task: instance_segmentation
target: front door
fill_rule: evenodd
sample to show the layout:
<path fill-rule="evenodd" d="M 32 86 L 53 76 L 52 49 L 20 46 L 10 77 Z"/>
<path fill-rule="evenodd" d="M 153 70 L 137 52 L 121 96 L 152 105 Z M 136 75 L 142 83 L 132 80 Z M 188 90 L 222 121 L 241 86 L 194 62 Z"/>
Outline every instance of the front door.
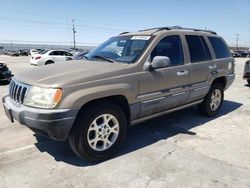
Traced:
<path fill-rule="evenodd" d="M 187 65 L 185 65 L 184 60 L 183 49 L 181 40 L 179 35 L 175 35 L 171 36 L 168 36 L 162 39 L 157 45 L 151 54 L 150 61 L 156 56 L 165 56 L 169 57 L 171 65 L 168 67 L 159 69 L 152 71 L 145 71 L 140 74 L 139 79 L 139 95 L 141 111 L 141 117 L 149 115 L 166 110 L 180 106 L 187 103 L 189 95 L 188 90 L 189 89 L 188 84 L 189 70 Z"/>

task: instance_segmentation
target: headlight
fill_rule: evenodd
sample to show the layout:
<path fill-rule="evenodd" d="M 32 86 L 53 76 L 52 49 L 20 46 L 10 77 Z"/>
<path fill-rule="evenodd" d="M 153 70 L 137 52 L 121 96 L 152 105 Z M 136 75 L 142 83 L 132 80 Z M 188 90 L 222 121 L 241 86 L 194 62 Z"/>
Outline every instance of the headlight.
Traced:
<path fill-rule="evenodd" d="M 62 97 L 62 90 L 60 89 L 47 88 L 43 88 L 32 86 L 25 97 L 24 101 L 24 105 L 33 107 L 42 108 L 54 108 L 60 101 Z"/>

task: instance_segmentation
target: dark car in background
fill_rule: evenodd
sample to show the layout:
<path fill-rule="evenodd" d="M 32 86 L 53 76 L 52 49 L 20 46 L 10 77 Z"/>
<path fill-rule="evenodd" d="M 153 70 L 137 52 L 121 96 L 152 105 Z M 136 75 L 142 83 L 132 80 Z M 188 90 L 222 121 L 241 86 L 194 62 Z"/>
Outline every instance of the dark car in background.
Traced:
<path fill-rule="evenodd" d="M 243 79 L 246 79 L 248 83 L 249 87 L 250 85 L 250 60 L 248 60 L 247 62 L 246 60 L 244 72 Z"/>
<path fill-rule="evenodd" d="M 12 76 L 13 76 L 12 72 L 11 72 L 5 63 L 0 61 L 0 81 L 10 81 Z"/>
<path fill-rule="evenodd" d="M 241 55 L 240 54 L 236 52 L 231 50 L 232 51 L 230 51 L 233 57 L 236 58 L 241 57 Z"/>
<path fill-rule="evenodd" d="M 29 52 L 29 50 L 25 49 L 21 50 L 17 50 L 19 51 L 17 52 L 19 55 L 20 56 L 26 56 L 30 55 Z"/>
<path fill-rule="evenodd" d="M 241 57 L 249 57 L 250 56 L 250 52 L 246 50 L 235 50 L 234 53 L 238 53 L 240 56 Z"/>

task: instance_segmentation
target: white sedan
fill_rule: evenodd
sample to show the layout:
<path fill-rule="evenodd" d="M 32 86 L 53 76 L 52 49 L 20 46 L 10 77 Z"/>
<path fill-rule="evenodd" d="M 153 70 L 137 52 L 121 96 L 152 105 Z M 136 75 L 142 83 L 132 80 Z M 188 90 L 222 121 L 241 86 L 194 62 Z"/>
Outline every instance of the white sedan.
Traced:
<path fill-rule="evenodd" d="M 56 63 L 62 63 L 67 61 L 65 60 L 68 60 L 73 59 L 73 55 L 69 52 L 61 50 L 48 50 L 50 51 L 46 51 L 39 53 L 41 54 L 34 54 L 31 56 L 30 63 L 32 65 L 40 66 L 45 65 Z"/>

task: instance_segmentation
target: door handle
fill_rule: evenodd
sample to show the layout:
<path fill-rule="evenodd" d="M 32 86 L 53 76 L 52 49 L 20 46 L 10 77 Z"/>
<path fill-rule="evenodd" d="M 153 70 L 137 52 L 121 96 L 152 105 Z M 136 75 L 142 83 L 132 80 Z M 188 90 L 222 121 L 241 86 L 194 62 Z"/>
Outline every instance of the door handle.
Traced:
<path fill-rule="evenodd" d="M 187 70 L 181 70 L 183 71 L 178 71 L 177 74 L 177 76 L 182 76 L 190 74 L 189 73 L 189 71 Z"/>
<path fill-rule="evenodd" d="M 217 65 L 213 64 L 214 65 L 209 65 L 208 68 L 211 69 L 216 69 L 217 67 Z"/>

